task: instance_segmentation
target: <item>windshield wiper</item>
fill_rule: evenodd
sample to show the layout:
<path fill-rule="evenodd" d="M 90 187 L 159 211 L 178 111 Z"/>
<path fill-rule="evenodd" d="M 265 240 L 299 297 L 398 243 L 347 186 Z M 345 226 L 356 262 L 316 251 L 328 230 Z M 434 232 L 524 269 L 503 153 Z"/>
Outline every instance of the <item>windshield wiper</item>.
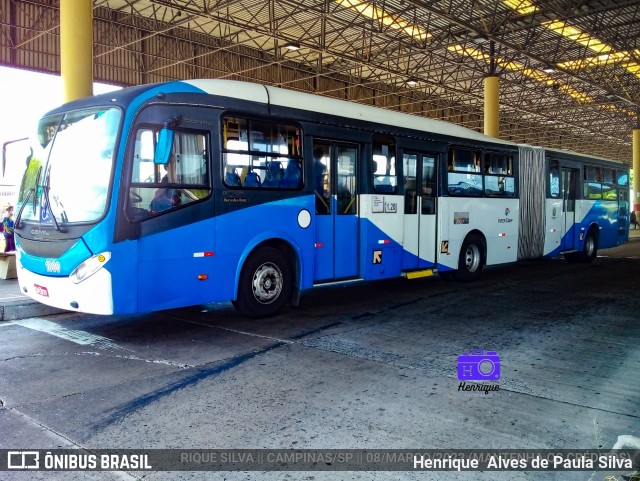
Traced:
<path fill-rule="evenodd" d="M 22 213 L 32 195 L 34 194 L 35 190 L 35 188 L 30 188 L 28 194 L 25 199 L 21 206 L 15 221 L 14 225 L 14 229 L 20 229 L 22 228 L 21 223 L 21 219 Z"/>
<path fill-rule="evenodd" d="M 53 211 L 53 210 L 49 195 L 50 187 L 49 182 L 50 184 L 50 171 L 49 169 L 47 176 L 43 185 L 43 190 L 49 211 L 51 215 L 51 219 L 53 220 L 54 226 L 57 231 L 62 233 L 66 232 L 66 229 L 61 228 Z"/>
<path fill-rule="evenodd" d="M 54 195 L 53 198 L 56 202 L 56 204 L 60 206 L 61 210 L 61 218 L 63 223 L 69 223 L 68 218 L 65 207 L 64 206 L 61 201 L 60 201 L 58 196 Z"/>
<path fill-rule="evenodd" d="M 40 166 L 38 173 L 36 177 L 35 186 L 29 189 L 29 192 L 22 204 L 20 209 L 17 215 L 14 225 L 14 229 L 21 229 L 21 219 L 22 213 L 24 209 L 28 203 L 31 196 L 33 196 L 36 191 L 39 181 L 42 169 Z M 37 196 L 34 196 L 33 210 L 34 216 L 35 214 L 36 204 L 36 200 Z"/>

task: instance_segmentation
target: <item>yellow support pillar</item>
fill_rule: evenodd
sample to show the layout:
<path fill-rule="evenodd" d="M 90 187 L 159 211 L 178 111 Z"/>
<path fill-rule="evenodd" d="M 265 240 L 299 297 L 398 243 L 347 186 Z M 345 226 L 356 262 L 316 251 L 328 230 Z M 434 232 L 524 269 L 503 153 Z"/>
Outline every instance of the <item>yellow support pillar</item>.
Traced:
<path fill-rule="evenodd" d="M 93 95 L 93 0 L 60 0 L 61 60 L 61 73 L 63 81 L 64 100 L 69 101 L 84 97 Z"/>
<path fill-rule="evenodd" d="M 633 190 L 634 194 L 633 205 L 633 211 L 637 212 L 640 211 L 640 129 L 633 129 L 633 136 L 632 146 L 633 156 Z"/>
<path fill-rule="evenodd" d="M 496 76 L 489 76 L 484 78 L 484 132 L 485 134 L 495 138 L 499 138 L 500 131 L 499 130 L 499 78 Z"/>

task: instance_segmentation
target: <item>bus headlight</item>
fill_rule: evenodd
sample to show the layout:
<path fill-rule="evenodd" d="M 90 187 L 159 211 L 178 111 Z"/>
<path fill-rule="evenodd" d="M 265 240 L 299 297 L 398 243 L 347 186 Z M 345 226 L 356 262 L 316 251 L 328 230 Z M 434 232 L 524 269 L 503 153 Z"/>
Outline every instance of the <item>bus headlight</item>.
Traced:
<path fill-rule="evenodd" d="M 85 280 L 94 274 L 104 266 L 111 256 L 111 252 L 104 252 L 93 256 L 78 265 L 70 275 L 70 279 L 76 284 Z"/>

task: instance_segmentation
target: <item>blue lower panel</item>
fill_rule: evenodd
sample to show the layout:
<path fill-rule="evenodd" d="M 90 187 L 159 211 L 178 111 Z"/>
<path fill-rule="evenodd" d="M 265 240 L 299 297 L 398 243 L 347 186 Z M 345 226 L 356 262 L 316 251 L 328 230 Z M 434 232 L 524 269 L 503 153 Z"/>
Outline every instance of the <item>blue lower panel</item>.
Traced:
<path fill-rule="evenodd" d="M 394 277 L 398 277 L 401 272 L 400 266 L 401 262 L 402 252 L 401 248 L 374 245 L 370 245 L 367 251 L 367 257 L 365 265 L 365 273 L 364 278 L 373 280 Z"/>
<path fill-rule="evenodd" d="M 345 278 L 358 276 L 358 218 L 353 215 L 338 215 L 335 219 L 335 278 Z"/>
<path fill-rule="evenodd" d="M 315 218 L 316 222 L 315 229 L 315 247 L 314 270 L 314 281 L 330 280 L 334 278 L 334 261 L 333 257 L 334 253 L 333 218 L 331 215 L 317 215 Z"/>

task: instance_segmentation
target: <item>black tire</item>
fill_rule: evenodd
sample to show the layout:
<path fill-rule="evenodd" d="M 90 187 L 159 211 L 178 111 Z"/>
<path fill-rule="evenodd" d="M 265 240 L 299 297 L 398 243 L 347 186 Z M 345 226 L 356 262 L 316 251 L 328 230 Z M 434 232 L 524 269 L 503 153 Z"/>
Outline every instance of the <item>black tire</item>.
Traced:
<path fill-rule="evenodd" d="M 583 250 L 578 258 L 578 262 L 585 263 L 591 263 L 597 256 L 598 245 L 597 244 L 597 237 L 596 233 L 594 229 L 590 229 L 587 234 L 584 243 Z"/>
<path fill-rule="evenodd" d="M 485 261 L 485 243 L 481 236 L 474 234 L 470 234 L 465 240 L 462 245 L 460 252 L 457 270 L 453 272 L 454 279 L 461 282 L 471 282 L 480 278 Z"/>
<path fill-rule="evenodd" d="M 262 318 L 272 316 L 279 312 L 290 299 L 293 286 L 293 274 L 291 264 L 281 250 L 271 247 L 262 247 L 248 257 L 242 269 L 239 281 L 237 300 L 232 303 L 241 315 L 254 318 Z"/>
<path fill-rule="evenodd" d="M 594 229 L 590 229 L 587 233 L 582 251 L 572 252 L 564 254 L 565 260 L 569 263 L 591 263 L 597 256 L 598 245 L 596 232 Z"/>

